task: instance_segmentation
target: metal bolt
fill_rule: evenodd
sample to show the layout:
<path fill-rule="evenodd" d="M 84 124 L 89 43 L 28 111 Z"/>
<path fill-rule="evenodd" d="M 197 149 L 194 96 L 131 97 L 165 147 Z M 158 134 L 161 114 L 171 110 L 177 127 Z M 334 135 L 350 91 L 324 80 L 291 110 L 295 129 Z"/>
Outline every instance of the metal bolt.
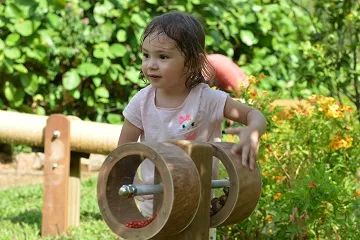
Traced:
<path fill-rule="evenodd" d="M 58 163 L 53 163 L 52 165 L 52 169 L 54 169 L 58 167 Z"/>
<path fill-rule="evenodd" d="M 61 132 L 59 130 L 55 130 L 54 132 L 53 130 L 52 140 L 54 140 L 60 137 L 61 136 Z"/>

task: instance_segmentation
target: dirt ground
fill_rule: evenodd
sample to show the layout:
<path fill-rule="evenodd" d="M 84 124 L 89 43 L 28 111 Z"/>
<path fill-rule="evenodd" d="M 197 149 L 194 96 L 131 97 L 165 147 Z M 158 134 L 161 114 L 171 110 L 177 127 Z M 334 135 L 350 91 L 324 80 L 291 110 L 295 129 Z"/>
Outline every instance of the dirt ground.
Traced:
<path fill-rule="evenodd" d="M 44 155 L 41 153 L 21 153 L 11 156 L 0 153 L 0 190 L 11 188 L 17 186 L 24 186 L 38 184 L 43 184 L 43 173 L 42 166 L 43 168 Z M 81 178 L 85 179 L 89 177 L 97 175 L 100 166 L 105 157 L 101 155 L 94 155 L 87 159 L 81 159 Z"/>

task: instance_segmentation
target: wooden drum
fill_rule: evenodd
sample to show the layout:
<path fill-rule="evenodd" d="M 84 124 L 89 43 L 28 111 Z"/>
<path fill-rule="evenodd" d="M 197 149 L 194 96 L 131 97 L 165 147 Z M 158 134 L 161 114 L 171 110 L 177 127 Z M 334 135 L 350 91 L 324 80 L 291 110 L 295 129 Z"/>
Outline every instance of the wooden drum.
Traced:
<path fill-rule="evenodd" d="M 108 155 L 100 171 L 99 175 L 97 188 L 98 202 L 102 216 L 105 221 L 114 233 L 123 238 L 128 239 L 143 239 L 158 238 L 175 234 L 185 229 L 192 221 L 198 208 L 200 195 L 200 179 L 194 163 L 188 155 L 180 148 L 170 143 L 128 143 L 117 148 Z M 130 228 L 125 226 L 127 222 L 136 219 L 145 219 L 138 209 L 133 198 L 119 196 L 118 192 L 120 187 L 124 185 L 132 184 L 138 167 L 144 159 L 148 159 L 153 162 L 163 185 L 162 199 L 154 220 L 146 226 L 141 228 Z"/>

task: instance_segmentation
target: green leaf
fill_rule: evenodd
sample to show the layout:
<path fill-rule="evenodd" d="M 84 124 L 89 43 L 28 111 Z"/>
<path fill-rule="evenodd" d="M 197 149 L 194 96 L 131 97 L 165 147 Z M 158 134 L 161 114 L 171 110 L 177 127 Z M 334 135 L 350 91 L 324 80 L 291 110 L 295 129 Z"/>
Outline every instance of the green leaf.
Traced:
<path fill-rule="evenodd" d="M 104 42 L 94 45 L 94 49 L 93 53 L 94 57 L 98 58 L 102 59 L 100 58 L 105 58 L 109 56 L 109 44 L 105 42 Z"/>
<path fill-rule="evenodd" d="M 91 63 L 83 63 L 79 66 L 78 67 L 78 71 L 80 75 L 88 77 L 89 76 L 94 76 L 98 74 L 99 72 L 99 68 L 95 65 Z"/>
<path fill-rule="evenodd" d="M 100 87 L 102 81 L 101 78 L 95 77 L 97 78 L 93 78 L 92 80 L 94 84 L 96 87 Z"/>
<path fill-rule="evenodd" d="M 23 13 L 19 7 L 18 7 L 14 4 L 12 3 L 10 3 L 6 5 L 5 12 L 5 17 L 12 19 L 17 19 L 25 17 Z"/>
<path fill-rule="evenodd" d="M 14 47 L 12 48 L 5 48 L 4 53 L 7 58 L 12 59 L 16 59 L 20 58 L 21 54 L 20 50 L 18 48 L 14 48 Z"/>
<path fill-rule="evenodd" d="M 26 21 L 20 21 L 15 24 L 14 27 L 17 32 L 23 36 L 29 36 L 33 33 L 34 27 L 32 21 L 28 20 L 24 20 Z"/>
<path fill-rule="evenodd" d="M 157 5 L 158 3 L 158 1 L 156 0 L 146 0 L 146 2 L 150 4 Z"/>
<path fill-rule="evenodd" d="M 46 111 L 45 108 L 44 108 L 41 106 L 36 106 L 35 113 L 38 115 L 46 115 Z"/>
<path fill-rule="evenodd" d="M 26 67 L 22 64 L 14 64 L 13 66 L 15 70 L 16 70 L 20 73 L 24 73 L 24 74 L 28 73 L 28 71 Z"/>
<path fill-rule="evenodd" d="M 72 92 L 72 96 L 75 98 L 73 99 L 80 99 L 81 95 L 80 91 L 77 89 L 76 89 Z"/>
<path fill-rule="evenodd" d="M 111 124 L 117 124 L 121 123 L 121 116 L 119 114 L 109 113 L 107 116 L 107 121 Z"/>
<path fill-rule="evenodd" d="M 21 79 L 21 83 L 24 88 L 26 93 L 30 95 L 32 95 L 36 94 L 39 85 L 38 76 L 37 76 L 34 74 L 30 75 L 25 75 L 21 76 L 20 81 Z"/>
<path fill-rule="evenodd" d="M 104 58 L 102 62 L 102 63 L 99 68 L 99 72 L 100 74 L 104 74 L 108 71 L 109 67 L 113 65 L 112 63 L 111 65 L 111 61 L 107 58 Z"/>
<path fill-rule="evenodd" d="M 126 51 L 127 52 L 125 47 L 121 44 L 114 43 L 116 44 L 112 44 L 110 47 L 111 58 L 121 57 L 125 55 Z"/>
<path fill-rule="evenodd" d="M 12 33 L 8 35 L 5 41 L 7 46 L 12 46 L 16 45 L 20 38 L 20 35 L 16 33 Z"/>
<path fill-rule="evenodd" d="M 117 32 L 117 33 L 116 37 L 119 42 L 125 42 L 127 38 L 127 34 L 125 30 L 121 29 Z"/>
<path fill-rule="evenodd" d="M 93 97 L 92 96 L 88 96 L 90 97 L 86 98 L 86 102 L 87 106 L 92 107 L 94 106 L 95 102 Z"/>
<path fill-rule="evenodd" d="M 135 23 L 140 26 L 145 26 L 146 24 L 145 20 L 138 14 L 135 14 L 131 15 L 131 20 L 134 24 Z"/>
<path fill-rule="evenodd" d="M 258 41 L 258 40 L 251 31 L 247 30 L 241 30 L 240 33 L 240 37 L 243 42 L 248 46 L 251 46 L 257 43 Z"/>
<path fill-rule="evenodd" d="M 4 94 L 6 98 L 10 103 L 10 104 L 15 106 L 16 107 L 20 106 L 23 102 L 23 101 L 25 94 L 24 90 L 20 88 L 15 87 L 14 85 L 7 81 L 5 84 L 4 90 Z"/>
<path fill-rule="evenodd" d="M 101 98 L 109 98 L 109 91 L 104 87 L 100 87 L 96 89 L 95 92 L 95 96 Z"/>
<path fill-rule="evenodd" d="M 139 79 L 139 72 L 135 67 L 131 67 L 128 69 L 127 70 L 125 74 L 126 78 L 128 78 L 131 82 L 136 83 L 138 83 Z"/>
<path fill-rule="evenodd" d="M 64 74 L 62 82 L 65 89 L 68 90 L 72 90 L 79 86 L 79 85 L 81 81 L 80 77 L 77 72 L 78 71 L 72 70 L 70 70 Z"/>
<path fill-rule="evenodd" d="M 53 13 L 49 13 L 47 16 L 48 20 L 50 24 L 53 28 L 58 29 L 60 25 L 61 21 L 61 18 L 55 14 Z"/>
<path fill-rule="evenodd" d="M 3 50 L 5 46 L 4 42 L 1 38 L 0 40 L 0 50 Z"/>

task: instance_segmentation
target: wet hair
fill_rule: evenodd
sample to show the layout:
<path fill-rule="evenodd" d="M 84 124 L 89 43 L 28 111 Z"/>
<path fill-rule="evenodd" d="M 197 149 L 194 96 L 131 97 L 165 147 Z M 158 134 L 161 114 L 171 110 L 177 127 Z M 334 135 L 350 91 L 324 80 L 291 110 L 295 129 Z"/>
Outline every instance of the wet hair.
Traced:
<path fill-rule="evenodd" d="M 202 24 L 194 17 L 189 14 L 180 12 L 169 12 L 156 17 L 148 24 L 144 31 L 141 42 L 141 47 L 145 39 L 152 34 L 165 34 L 176 42 L 178 49 L 184 54 L 185 60 L 185 67 L 187 67 L 187 78 L 185 85 L 189 90 L 200 83 L 212 80 L 214 76 L 214 70 L 212 66 L 208 61 L 206 57 L 205 46 L 205 33 Z"/>

